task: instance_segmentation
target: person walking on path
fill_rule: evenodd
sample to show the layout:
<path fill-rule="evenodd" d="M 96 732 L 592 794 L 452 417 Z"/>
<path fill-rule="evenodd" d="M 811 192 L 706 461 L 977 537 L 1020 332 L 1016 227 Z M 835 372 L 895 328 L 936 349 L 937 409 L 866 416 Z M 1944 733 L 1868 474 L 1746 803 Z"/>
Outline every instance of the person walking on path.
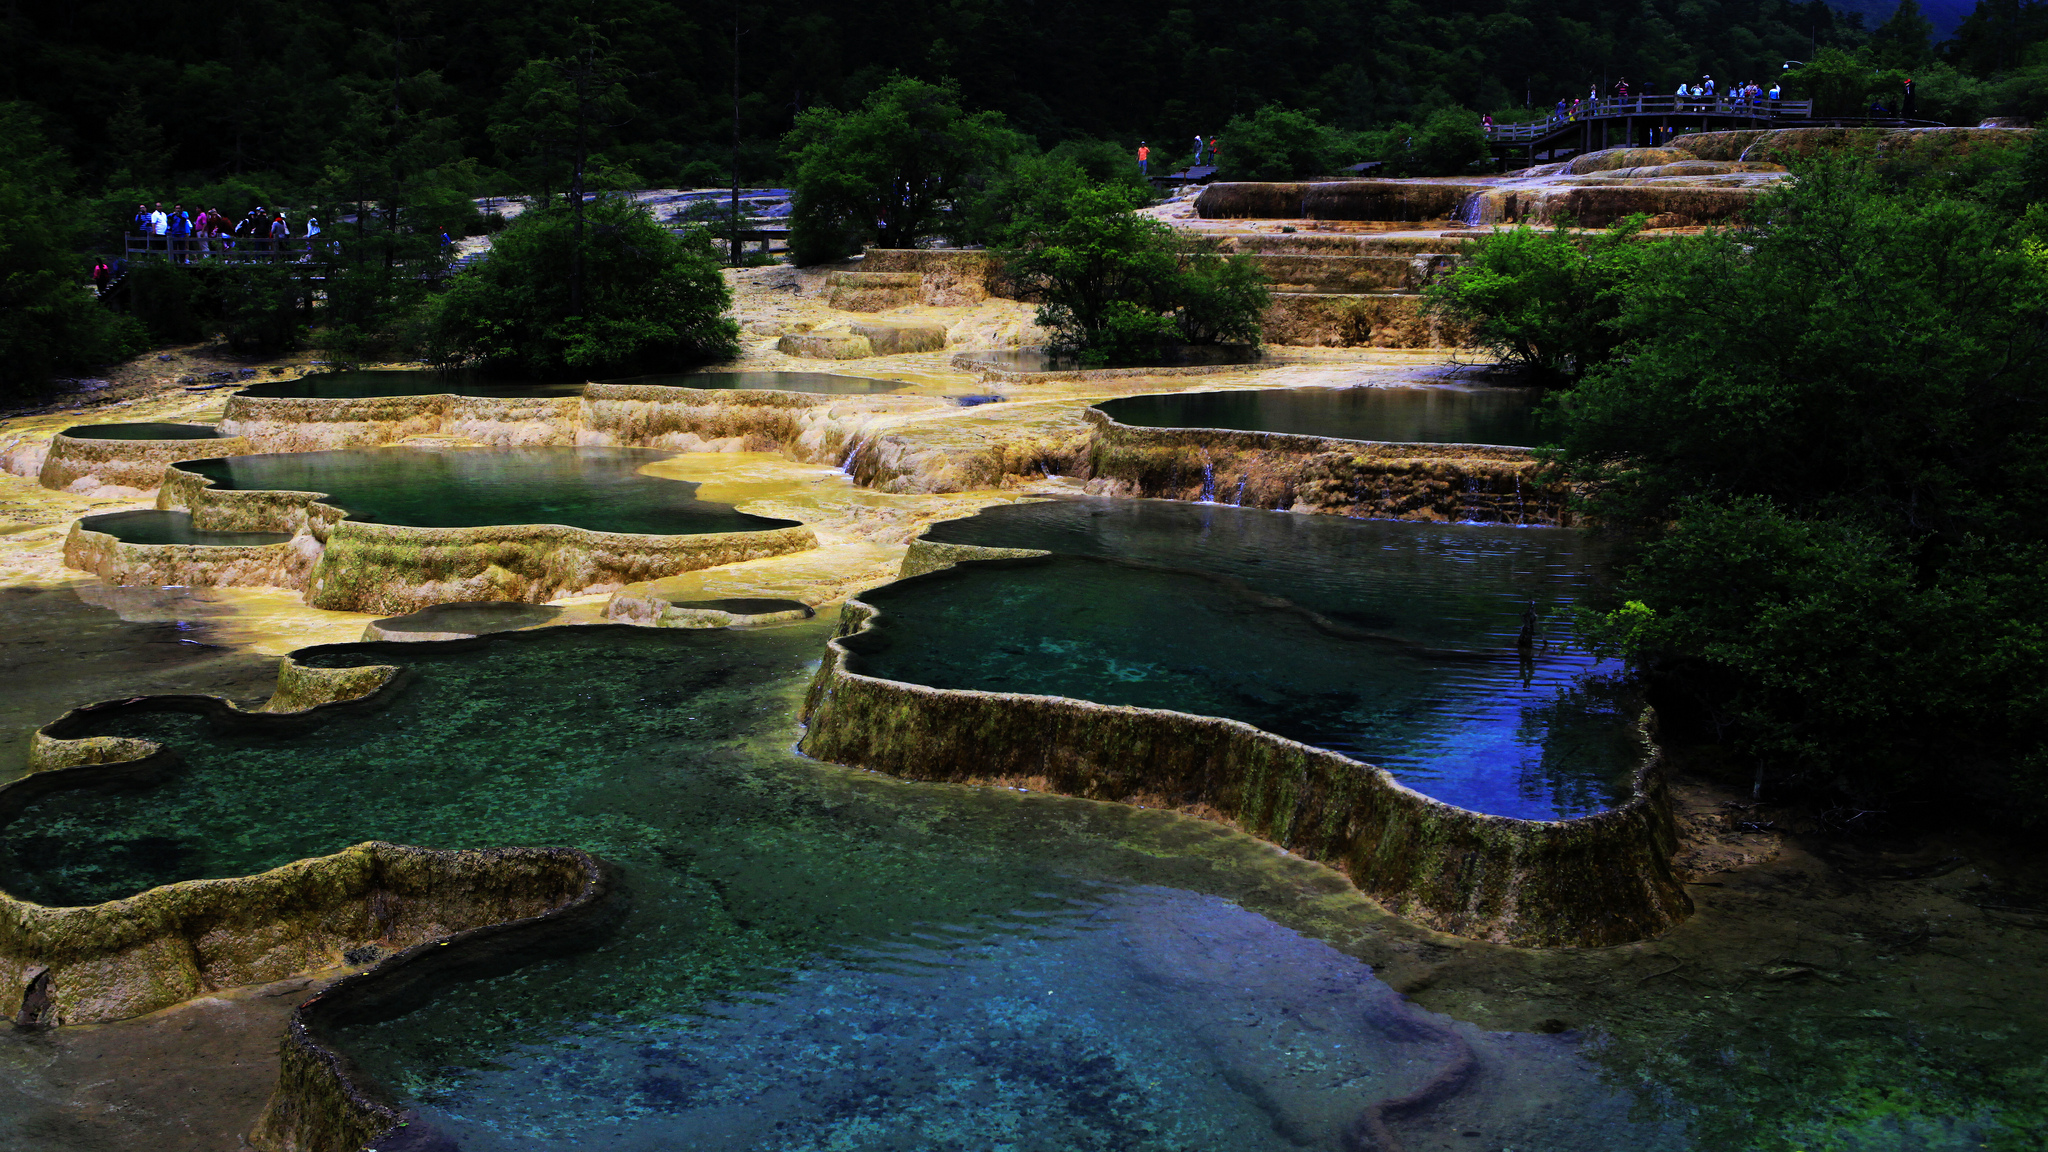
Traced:
<path fill-rule="evenodd" d="M 1202 161 L 1204 149 L 1204 138 L 1198 134 L 1194 139 L 1194 159 L 1191 166 L 1199 166 Z"/>
<path fill-rule="evenodd" d="M 289 227 L 284 214 L 282 209 L 275 214 L 268 227 L 268 234 L 272 242 L 272 251 L 275 256 L 281 256 L 286 246 L 285 242 L 289 235 Z"/>
<path fill-rule="evenodd" d="M 1208 141 L 1209 153 L 1209 163 L 1215 167 L 1221 168 L 1220 151 L 1220 137 L 1212 136 Z"/>
<path fill-rule="evenodd" d="M 107 282 L 111 275 L 111 269 L 104 259 L 96 258 L 91 271 L 91 278 L 96 290 L 96 295 L 104 295 L 107 289 Z"/>
<path fill-rule="evenodd" d="M 1149 176 L 1149 147 L 1146 142 L 1141 140 L 1137 153 L 1138 164 L 1140 168 L 1141 176 Z"/>

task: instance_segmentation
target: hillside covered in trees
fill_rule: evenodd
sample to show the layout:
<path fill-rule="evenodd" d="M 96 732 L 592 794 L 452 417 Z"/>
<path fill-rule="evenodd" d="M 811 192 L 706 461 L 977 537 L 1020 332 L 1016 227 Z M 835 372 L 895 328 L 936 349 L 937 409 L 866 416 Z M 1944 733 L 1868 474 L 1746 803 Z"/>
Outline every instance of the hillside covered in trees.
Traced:
<path fill-rule="evenodd" d="M 1330 126 L 1352 132 L 1422 120 L 1443 107 L 1506 115 L 1625 78 L 1640 91 L 1666 90 L 1683 78 L 1771 81 L 1788 60 L 1809 61 L 1831 47 L 1875 69 L 1910 68 L 1919 76 L 1922 113 L 1959 121 L 1989 114 L 2041 115 L 2048 92 L 2048 5 L 2032 0 L 1984 0 L 1944 43 L 1912 0 L 1872 28 L 1861 14 L 1783 0 L 1445 0 L 1283 0 L 1252 6 L 1209 0 L 1041 0 L 1035 3 L 797 2 L 769 7 L 640 0 L 605 6 L 484 7 L 439 0 L 199 0 L 174 11 L 132 0 L 91 0 L 67 5 L 13 5 L 0 20 L 0 50 L 9 61 L 0 98 L 34 105 L 50 141 L 70 157 L 86 190 L 157 195 L 228 181 L 295 190 L 399 181 L 433 170 L 496 194 L 560 189 L 580 144 L 595 178 L 659 184 L 716 184 L 730 174 L 736 100 L 744 179 L 781 179 L 787 168 L 780 141 L 807 107 L 851 107 L 893 73 L 957 84 L 964 106 L 994 111 L 1045 147 L 1066 139 L 1149 140 L 1164 159 L 1180 156 L 1183 142 L 1269 105 L 1311 110 Z"/>

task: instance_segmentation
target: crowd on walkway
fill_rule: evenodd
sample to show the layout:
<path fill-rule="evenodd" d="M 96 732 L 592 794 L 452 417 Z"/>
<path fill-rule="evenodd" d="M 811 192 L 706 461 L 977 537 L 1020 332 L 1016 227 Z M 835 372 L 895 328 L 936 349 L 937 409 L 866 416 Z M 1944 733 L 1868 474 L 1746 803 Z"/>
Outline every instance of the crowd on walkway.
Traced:
<path fill-rule="evenodd" d="M 1671 111 L 1694 112 L 1774 106 L 1782 97 L 1782 87 L 1776 83 L 1767 88 L 1753 82 L 1742 82 L 1720 90 L 1711 75 L 1703 75 L 1698 82 L 1687 82 L 1676 85 L 1670 106 L 1659 100 L 1652 104 L 1648 93 L 1633 93 L 1626 79 L 1617 80 L 1603 97 L 1599 84 L 1590 85 L 1587 97 L 1560 97 L 1546 118 L 1549 124 L 1561 124 L 1600 114 Z M 1490 135 L 1496 127 L 1488 115 L 1482 124 Z"/>
<path fill-rule="evenodd" d="M 1197 134 L 1194 138 L 1193 157 L 1189 165 L 1190 169 L 1206 163 L 1220 168 L 1221 137 L 1217 136 L 1204 137 Z M 1151 153 L 1148 142 L 1141 141 L 1136 154 L 1140 175 L 1149 176 L 1149 164 Z"/>
<path fill-rule="evenodd" d="M 268 211 L 259 204 L 237 219 L 216 208 L 201 208 L 195 217 L 181 204 L 173 204 L 168 212 L 161 201 L 153 206 L 138 204 L 132 220 L 132 234 L 144 239 L 152 250 L 166 251 L 181 260 L 195 254 L 234 250 L 238 244 L 256 243 L 250 246 L 269 251 L 283 250 L 281 242 L 292 237 L 292 228 L 283 209 Z M 318 220 L 309 217 L 301 236 L 308 239 L 322 234 Z"/>

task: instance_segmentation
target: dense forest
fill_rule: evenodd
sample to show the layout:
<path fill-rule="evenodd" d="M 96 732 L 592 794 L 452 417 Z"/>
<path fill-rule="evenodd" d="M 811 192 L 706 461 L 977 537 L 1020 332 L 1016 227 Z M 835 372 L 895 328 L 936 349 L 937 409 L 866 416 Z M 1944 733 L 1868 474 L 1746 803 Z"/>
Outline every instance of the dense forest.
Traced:
<path fill-rule="evenodd" d="M 1445 0 L 1284 0 L 1253 6 L 1210 0 L 889 0 L 855 5 L 805 0 L 770 7 L 661 0 L 501 9 L 439 0 L 196 0 L 173 10 L 132 0 L 84 0 L 64 5 L 11 5 L 0 21 L 0 50 L 10 62 L 0 96 L 38 109 L 47 138 L 71 160 L 85 189 L 166 196 L 213 184 L 281 195 L 365 178 L 363 160 L 462 177 L 478 192 L 514 193 L 562 187 L 575 122 L 585 126 L 593 173 L 650 184 L 715 184 L 728 178 L 737 132 L 742 176 L 751 181 L 783 179 L 788 162 L 779 142 L 807 107 L 850 107 L 894 73 L 957 84 L 965 107 L 995 111 L 1043 146 L 1078 138 L 1151 143 L 1173 158 L 1181 141 L 1269 105 L 1310 110 L 1332 127 L 1361 132 L 1453 107 L 1503 116 L 1625 78 L 1640 90 L 1665 90 L 1684 77 L 1766 81 L 1831 47 L 1877 67 L 1916 69 L 1924 108 L 1954 122 L 1994 113 L 2039 116 L 2048 97 L 2048 2 L 1985 0 L 1942 43 L 1912 0 L 1883 22 L 1790 0 Z"/>

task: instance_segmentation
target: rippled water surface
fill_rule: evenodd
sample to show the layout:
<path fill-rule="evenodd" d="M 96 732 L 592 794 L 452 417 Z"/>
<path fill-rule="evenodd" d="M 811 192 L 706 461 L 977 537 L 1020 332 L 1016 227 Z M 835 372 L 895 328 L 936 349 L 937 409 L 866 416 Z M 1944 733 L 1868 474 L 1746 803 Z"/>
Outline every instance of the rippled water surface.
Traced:
<path fill-rule="evenodd" d="M 1354 387 L 1227 391 L 1135 396 L 1102 401 L 1095 406 L 1120 423 L 1134 426 L 1208 428 L 1273 432 L 1372 441 L 1454 443 L 1529 446 L 1543 442 L 1534 410 L 1541 393 L 1533 389 L 1474 389 L 1439 387 Z"/>
<path fill-rule="evenodd" d="M 928 537 L 945 542 L 1046 549 L 1061 554 L 1049 560 L 968 564 L 862 595 L 884 613 L 877 629 L 850 642 L 862 672 L 941 687 L 1049 694 L 1233 718 L 1384 767 L 1411 786 L 1444 801 L 1493 814 L 1542 819 L 1583 815 L 1623 800 L 1643 751 L 1634 729 L 1639 699 L 1618 665 L 1587 653 L 1568 625 L 1568 610 L 1600 580 L 1601 549 L 1576 530 L 1352 520 L 1166 501 L 1074 500 L 1004 506 L 935 527 Z M 1540 635 L 1525 661 L 1516 640 L 1532 612 Z"/>
<path fill-rule="evenodd" d="M 1450 1140 L 1469 1128 L 1500 1145 L 1606 1150 L 1681 1146 L 1671 1122 L 1630 1116 L 1630 1098 L 1601 1082 L 1572 1037 L 1491 1033 L 1415 1009 L 1390 992 L 1362 962 L 1251 910 L 1338 899 L 1332 875 L 1199 821 L 1115 806 L 1000 791 L 913 785 L 807 762 L 790 753 L 792 706 L 828 624 L 765 630 L 548 629 L 467 645 L 347 645 L 308 654 L 309 663 L 403 662 L 414 675 L 386 711 L 343 717 L 298 738 L 212 735 L 197 717 L 159 712 L 105 720 L 98 730 L 167 741 L 186 758 L 178 773 L 151 788 L 54 794 L 21 812 L 0 835 L 8 890 L 58 904 L 102 900 L 167 880 L 248 872 L 371 838 L 448 847 L 570 843 L 621 867 L 620 924 L 589 950 L 444 989 L 427 1007 L 333 1037 L 365 1070 L 420 1112 L 417 1122 L 466 1152 L 519 1149 L 1341 1149 L 1366 1106 L 1414 1090 L 1471 1053 L 1488 1071 L 1421 1127 Z"/>
<path fill-rule="evenodd" d="M 326 502 L 347 509 L 353 519 L 425 527 L 560 524 L 600 531 L 664 535 L 766 530 L 790 526 L 796 522 L 738 513 L 731 505 L 697 500 L 695 483 L 642 475 L 638 469 L 674 454 L 651 449 L 545 447 L 484 450 L 393 448 L 246 456 L 186 462 L 180 468 L 206 476 L 223 489 L 309 491 L 329 494 Z"/>

